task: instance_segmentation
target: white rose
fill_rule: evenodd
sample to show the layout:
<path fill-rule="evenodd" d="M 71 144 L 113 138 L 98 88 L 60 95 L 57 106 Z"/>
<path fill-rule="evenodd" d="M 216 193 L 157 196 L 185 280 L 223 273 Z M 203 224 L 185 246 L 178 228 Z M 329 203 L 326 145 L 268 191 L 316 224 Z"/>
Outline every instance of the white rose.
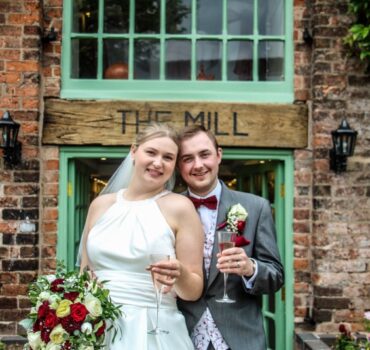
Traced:
<path fill-rule="evenodd" d="M 368 311 L 364 313 L 364 317 L 365 319 L 370 321 L 370 311 Z"/>
<path fill-rule="evenodd" d="M 58 307 L 59 303 L 61 300 L 61 299 L 58 295 L 54 294 L 52 295 L 50 295 L 49 299 L 48 297 L 48 301 L 50 304 L 50 308 L 56 310 Z"/>
<path fill-rule="evenodd" d="M 38 299 L 41 300 L 48 300 L 50 298 L 51 294 L 49 292 L 45 291 L 44 291 L 40 293 Z"/>
<path fill-rule="evenodd" d="M 46 350 L 60 350 L 61 348 L 61 346 L 57 344 L 55 344 L 51 342 L 49 342 L 46 347 Z"/>
<path fill-rule="evenodd" d="M 237 204 L 231 207 L 230 212 L 229 210 L 229 214 L 230 216 L 234 216 L 239 220 L 246 220 L 246 219 L 248 215 L 247 211 L 244 208 L 240 203 Z"/>
<path fill-rule="evenodd" d="M 92 327 L 91 323 L 87 322 L 84 322 L 81 327 L 81 332 L 89 335 L 90 334 L 92 333 Z"/>
<path fill-rule="evenodd" d="M 37 332 L 29 332 L 27 335 L 28 341 L 30 345 L 33 350 L 37 350 L 40 349 L 40 348 L 43 343 L 41 337 L 41 332 L 39 331 Z"/>
<path fill-rule="evenodd" d="M 60 324 L 54 328 L 50 334 L 50 339 L 52 343 L 57 344 L 62 344 L 65 339 L 66 336 L 68 336 L 68 334 Z"/>
<path fill-rule="evenodd" d="M 93 294 L 88 294 L 85 298 L 84 304 L 87 309 L 92 317 L 94 318 L 99 317 L 102 313 L 102 308 L 100 300 L 92 295 Z"/>
<path fill-rule="evenodd" d="M 56 276 L 52 274 L 48 275 L 45 276 L 45 278 L 49 281 L 47 282 L 52 283 L 56 278 Z"/>

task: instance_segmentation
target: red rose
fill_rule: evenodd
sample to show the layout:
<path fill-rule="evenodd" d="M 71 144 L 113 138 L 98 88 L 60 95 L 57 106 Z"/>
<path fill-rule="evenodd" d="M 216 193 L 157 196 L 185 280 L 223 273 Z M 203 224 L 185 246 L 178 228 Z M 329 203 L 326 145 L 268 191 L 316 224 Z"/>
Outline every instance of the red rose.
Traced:
<path fill-rule="evenodd" d="M 85 320 L 86 316 L 88 313 L 88 311 L 84 305 L 80 303 L 75 303 L 70 306 L 71 312 L 71 316 L 75 322 L 81 322 Z"/>
<path fill-rule="evenodd" d="M 101 327 L 99 327 L 99 329 L 95 332 L 97 333 L 95 333 L 97 337 L 99 337 L 104 334 L 105 328 L 105 323 L 103 320 L 103 323 Z"/>
<path fill-rule="evenodd" d="M 67 299 L 73 302 L 75 301 L 75 299 L 79 296 L 79 292 L 67 292 L 65 293 L 64 294 L 64 299 Z"/>
<path fill-rule="evenodd" d="M 64 290 L 63 283 L 64 285 L 64 280 L 60 278 L 59 279 L 55 279 L 51 284 L 50 290 L 53 292 L 62 292 Z"/>
<path fill-rule="evenodd" d="M 248 240 L 243 236 L 236 236 L 235 239 L 235 246 L 238 247 L 242 247 L 250 244 L 250 241 Z"/>
<path fill-rule="evenodd" d="M 44 326 L 44 321 L 38 318 L 35 322 L 33 326 L 33 332 L 36 332 L 41 330 Z"/>
<path fill-rule="evenodd" d="M 46 316 L 50 309 L 49 307 L 49 303 L 48 301 L 44 301 L 40 307 L 39 306 L 38 313 L 38 319 L 44 319 L 45 315 Z"/>
<path fill-rule="evenodd" d="M 63 350 L 71 350 L 72 348 L 72 346 L 70 342 L 68 341 L 67 341 L 63 344 L 62 349 Z"/>
<path fill-rule="evenodd" d="M 76 330 L 80 330 L 81 324 L 81 323 L 74 321 L 72 317 L 71 316 L 67 316 L 67 317 L 62 318 L 61 317 L 60 322 L 65 330 L 70 334 L 71 334 Z"/>
<path fill-rule="evenodd" d="M 239 233 L 243 232 L 244 228 L 245 228 L 246 222 L 245 220 L 238 220 L 236 225 L 237 227 L 238 232 L 241 232 Z"/>
<path fill-rule="evenodd" d="M 43 342 L 48 343 L 50 340 L 50 330 L 46 328 L 43 328 L 41 331 L 41 338 Z"/>
<path fill-rule="evenodd" d="M 52 329 L 59 323 L 58 318 L 56 315 L 56 314 L 55 310 L 50 310 L 46 316 L 45 319 L 44 326 L 47 328 Z"/>

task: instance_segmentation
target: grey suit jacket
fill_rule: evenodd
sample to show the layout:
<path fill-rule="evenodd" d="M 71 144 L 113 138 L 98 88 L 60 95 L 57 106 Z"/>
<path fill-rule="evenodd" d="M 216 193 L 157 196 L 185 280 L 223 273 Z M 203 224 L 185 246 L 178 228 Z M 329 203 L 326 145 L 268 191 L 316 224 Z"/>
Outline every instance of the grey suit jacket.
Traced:
<path fill-rule="evenodd" d="M 247 210 L 248 216 L 246 225 L 243 234 L 251 243 L 243 248 L 248 256 L 255 259 L 258 264 L 258 272 L 252 289 L 247 290 L 241 277 L 237 275 L 229 275 L 228 282 L 228 295 L 237 302 L 231 304 L 218 303 L 214 300 L 223 295 L 223 275 L 216 269 L 218 247 L 217 236 L 215 236 L 209 278 L 204 280 L 204 289 L 201 298 L 195 302 L 191 302 L 178 299 L 178 306 L 185 316 L 188 329 L 190 334 L 208 306 L 218 328 L 226 342 L 232 350 L 267 350 L 261 309 L 262 301 L 262 294 L 276 292 L 284 283 L 284 274 L 276 242 L 276 233 L 269 202 L 262 198 L 251 194 L 229 190 L 222 182 L 222 190 L 217 219 L 217 224 L 225 221 L 227 212 L 232 205 L 239 203 Z"/>

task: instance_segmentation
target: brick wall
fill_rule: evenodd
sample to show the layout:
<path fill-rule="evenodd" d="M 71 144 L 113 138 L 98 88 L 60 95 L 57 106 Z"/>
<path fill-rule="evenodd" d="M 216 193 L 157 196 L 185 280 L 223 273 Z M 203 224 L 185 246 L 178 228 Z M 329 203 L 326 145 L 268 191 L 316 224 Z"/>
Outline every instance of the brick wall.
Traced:
<path fill-rule="evenodd" d="M 310 144 L 307 150 L 295 152 L 296 167 L 294 225 L 295 263 L 295 312 L 297 328 L 310 326 L 319 331 L 337 331 L 338 322 L 350 322 L 353 329 L 362 329 L 363 311 L 370 309 L 370 190 L 369 140 L 370 76 L 365 74 L 365 67 L 359 61 L 348 56 L 342 42 L 350 21 L 347 11 L 347 1 L 320 1 L 308 2 L 311 8 L 311 27 L 313 38 L 311 53 L 312 110 L 310 114 Z M 344 117 L 359 134 L 354 157 L 348 158 L 348 172 L 336 174 L 329 170 L 329 151 L 332 146 L 331 131 L 336 129 Z"/>
<path fill-rule="evenodd" d="M 19 139 L 22 144 L 22 162 L 14 166 L 7 166 L 0 157 L 0 255 L 1 260 L 0 271 L 0 334 L 15 334 L 17 330 L 16 321 L 24 316 L 29 305 L 26 295 L 28 283 L 34 279 L 39 267 L 39 232 L 38 227 L 39 209 L 40 173 L 40 142 L 39 137 L 41 76 L 40 53 L 41 9 L 38 1 L 1 0 L 0 8 L 0 114 L 8 110 L 13 118 L 21 124 Z M 36 224 L 35 232 L 25 233 L 21 232 L 20 225 L 27 217 Z"/>

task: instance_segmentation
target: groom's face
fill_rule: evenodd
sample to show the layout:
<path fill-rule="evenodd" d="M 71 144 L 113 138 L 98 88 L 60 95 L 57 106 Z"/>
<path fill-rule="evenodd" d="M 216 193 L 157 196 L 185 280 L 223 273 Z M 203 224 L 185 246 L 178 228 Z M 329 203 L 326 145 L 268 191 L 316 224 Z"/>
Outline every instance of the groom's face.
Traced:
<path fill-rule="evenodd" d="M 222 156 L 222 152 L 221 147 L 217 149 L 209 137 L 204 132 L 200 132 L 190 138 L 182 141 L 180 147 L 178 166 L 182 177 L 189 187 L 192 192 L 201 196 L 206 195 L 214 189 L 217 183 L 219 166 Z"/>

